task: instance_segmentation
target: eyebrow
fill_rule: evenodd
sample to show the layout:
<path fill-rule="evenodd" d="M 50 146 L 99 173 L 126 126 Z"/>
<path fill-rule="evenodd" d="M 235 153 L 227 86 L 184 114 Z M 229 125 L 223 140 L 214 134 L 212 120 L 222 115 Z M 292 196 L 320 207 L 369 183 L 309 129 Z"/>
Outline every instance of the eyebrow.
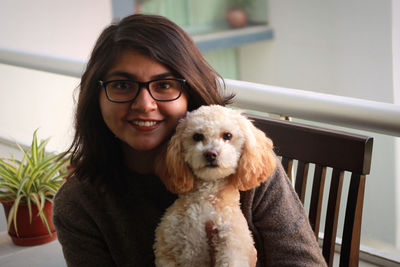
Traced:
<path fill-rule="evenodd" d="M 133 75 L 130 73 L 122 71 L 114 71 L 116 72 L 112 72 L 107 75 L 105 80 L 107 80 L 111 77 L 118 76 L 123 77 L 127 79 L 133 80 L 137 80 L 137 76 Z M 176 77 L 176 75 L 170 72 L 166 72 L 164 73 L 159 74 L 152 76 L 151 75 L 151 80 L 159 79 Z"/>

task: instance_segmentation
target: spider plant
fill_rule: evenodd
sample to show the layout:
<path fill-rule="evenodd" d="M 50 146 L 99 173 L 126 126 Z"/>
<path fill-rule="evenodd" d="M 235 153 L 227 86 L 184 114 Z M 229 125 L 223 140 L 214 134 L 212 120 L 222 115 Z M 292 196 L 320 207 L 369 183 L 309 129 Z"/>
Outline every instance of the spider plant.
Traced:
<path fill-rule="evenodd" d="M 31 147 L 25 150 L 21 145 L 17 143 L 18 148 L 20 149 L 23 155 L 22 160 L 18 160 L 11 156 L 11 158 L 0 158 L 0 201 L 5 202 L 13 202 L 9 212 L 8 221 L 8 230 L 13 223 L 15 231 L 18 236 L 17 219 L 18 208 L 20 204 L 26 204 L 29 211 L 30 222 L 32 222 L 32 205 L 36 205 L 38 212 L 36 216 L 40 216 L 41 220 L 45 225 L 50 235 L 52 234 L 50 228 L 44 209 L 45 202 L 48 201 L 52 202 L 52 200 L 57 191 L 64 181 L 64 178 L 67 174 L 66 167 L 69 157 L 62 157 L 63 153 L 60 154 L 46 153 L 45 148 L 50 139 L 43 140 L 39 143 L 37 137 L 37 130 L 34 130 Z"/>

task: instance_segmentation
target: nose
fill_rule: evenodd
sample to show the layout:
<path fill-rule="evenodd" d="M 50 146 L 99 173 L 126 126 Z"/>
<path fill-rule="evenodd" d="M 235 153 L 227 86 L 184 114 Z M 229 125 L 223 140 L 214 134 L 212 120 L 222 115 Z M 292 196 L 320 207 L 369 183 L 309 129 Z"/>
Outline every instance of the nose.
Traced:
<path fill-rule="evenodd" d="M 131 109 L 133 110 L 142 111 L 149 111 L 154 109 L 157 108 L 157 104 L 155 100 L 154 100 L 145 86 L 141 86 L 143 87 L 139 88 L 139 92 L 137 96 L 133 101 L 131 105 Z"/>
<path fill-rule="evenodd" d="M 207 150 L 203 155 L 206 160 L 211 163 L 212 162 L 213 162 L 217 159 L 218 155 L 217 151 L 216 151 L 212 149 L 208 150 Z"/>

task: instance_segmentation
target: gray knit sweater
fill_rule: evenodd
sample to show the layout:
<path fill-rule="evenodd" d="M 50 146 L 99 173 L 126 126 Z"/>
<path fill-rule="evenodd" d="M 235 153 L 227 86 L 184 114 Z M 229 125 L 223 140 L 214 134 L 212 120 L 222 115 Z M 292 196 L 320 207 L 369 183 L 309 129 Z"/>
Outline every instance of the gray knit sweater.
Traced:
<path fill-rule="evenodd" d="M 118 197 L 108 194 L 97 193 L 89 184 L 81 182 L 75 177 L 69 178 L 56 195 L 54 203 L 54 222 L 63 251 L 68 266 L 154 266 L 154 257 L 152 247 L 154 240 L 154 231 L 165 210 L 177 197 L 169 193 L 156 176 L 131 174 L 127 178 L 127 188 Z M 325 266 L 324 259 L 309 225 L 307 215 L 280 164 L 270 178 L 258 188 L 241 193 L 242 210 L 247 220 L 254 237 L 258 255 L 257 266 Z"/>

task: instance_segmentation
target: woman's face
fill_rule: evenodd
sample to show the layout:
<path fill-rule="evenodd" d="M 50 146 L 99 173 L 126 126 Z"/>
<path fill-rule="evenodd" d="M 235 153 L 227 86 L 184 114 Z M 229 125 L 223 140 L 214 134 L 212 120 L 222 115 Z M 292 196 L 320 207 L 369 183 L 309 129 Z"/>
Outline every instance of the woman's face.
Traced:
<path fill-rule="evenodd" d="M 137 98 L 130 102 L 126 103 L 117 103 L 111 102 L 107 99 L 104 88 L 102 88 L 99 98 L 101 112 L 105 122 L 108 127 L 114 134 L 118 138 L 131 148 L 137 151 L 148 151 L 156 148 L 170 137 L 175 129 L 179 119 L 183 117 L 187 111 L 188 101 L 185 92 L 177 100 L 166 102 L 161 102 L 154 100 L 146 89 L 142 87 Z M 117 80 L 134 80 L 144 82 L 159 78 L 175 78 L 168 68 L 147 56 L 134 50 L 125 50 L 117 59 L 104 78 L 104 81 Z"/>

